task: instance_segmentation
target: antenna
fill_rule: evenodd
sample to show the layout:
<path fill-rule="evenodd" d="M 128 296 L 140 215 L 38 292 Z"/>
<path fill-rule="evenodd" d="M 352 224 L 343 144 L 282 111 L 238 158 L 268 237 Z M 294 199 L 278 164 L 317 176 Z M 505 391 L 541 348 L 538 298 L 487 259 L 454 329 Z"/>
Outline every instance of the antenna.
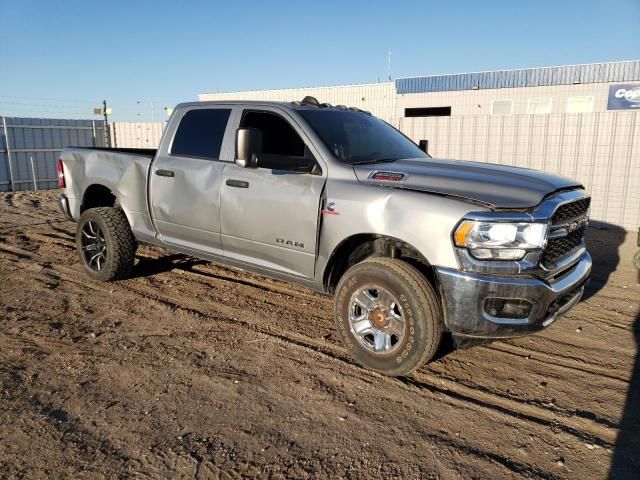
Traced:
<path fill-rule="evenodd" d="M 391 68 L 392 52 L 390 49 L 388 52 L 388 79 L 390 82 L 392 78 L 391 75 Z"/>

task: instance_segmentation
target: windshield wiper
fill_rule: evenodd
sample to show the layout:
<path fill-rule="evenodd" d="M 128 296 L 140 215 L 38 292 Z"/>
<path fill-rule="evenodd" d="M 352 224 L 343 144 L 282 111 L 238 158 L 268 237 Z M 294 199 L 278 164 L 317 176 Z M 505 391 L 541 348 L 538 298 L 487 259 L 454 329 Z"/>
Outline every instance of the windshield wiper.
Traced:
<path fill-rule="evenodd" d="M 381 158 L 379 159 L 373 159 L 361 160 L 350 162 L 351 165 L 374 164 L 377 163 L 390 163 L 394 162 L 398 160 L 397 158 Z"/>

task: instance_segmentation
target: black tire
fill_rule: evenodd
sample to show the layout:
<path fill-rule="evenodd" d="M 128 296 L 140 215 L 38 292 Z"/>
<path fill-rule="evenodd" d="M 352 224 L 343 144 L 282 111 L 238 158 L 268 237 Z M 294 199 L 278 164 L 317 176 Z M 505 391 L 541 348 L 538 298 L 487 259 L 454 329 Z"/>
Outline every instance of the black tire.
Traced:
<path fill-rule="evenodd" d="M 119 208 L 100 207 L 89 209 L 83 212 L 77 225 L 76 236 L 76 247 L 82 264 L 86 272 L 91 278 L 102 281 L 111 281 L 125 278 L 129 276 L 134 262 L 137 245 L 124 212 Z M 96 225 L 100 230 L 100 246 L 104 248 L 104 255 L 100 257 L 101 263 L 91 263 L 89 258 L 97 248 L 94 245 L 91 254 L 87 253 L 87 229 L 91 234 L 90 227 L 96 230 Z"/>
<path fill-rule="evenodd" d="M 402 260 L 390 258 L 371 258 L 357 264 L 349 269 L 342 277 L 337 287 L 334 299 L 334 314 L 337 331 L 344 344 L 355 360 L 363 366 L 390 376 L 400 376 L 408 374 L 432 359 L 436 353 L 443 335 L 442 313 L 439 300 L 433 288 L 423 275 L 415 268 Z M 387 352 L 374 352 L 359 339 L 353 331 L 350 316 L 354 306 L 353 299 L 357 292 L 372 285 L 388 291 L 401 308 L 405 335 L 397 337 L 396 344 Z"/>

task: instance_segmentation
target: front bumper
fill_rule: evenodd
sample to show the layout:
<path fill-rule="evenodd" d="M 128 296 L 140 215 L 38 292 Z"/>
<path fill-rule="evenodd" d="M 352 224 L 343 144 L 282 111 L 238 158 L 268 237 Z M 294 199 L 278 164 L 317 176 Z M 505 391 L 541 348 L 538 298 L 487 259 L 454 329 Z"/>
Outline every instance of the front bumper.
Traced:
<path fill-rule="evenodd" d="M 57 199 L 59 208 L 61 212 L 62 212 L 66 219 L 70 220 L 74 220 L 71 213 L 68 199 L 66 195 L 64 194 L 60 194 Z"/>
<path fill-rule="evenodd" d="M 590 274 L 592 263 L 589 253 L 585 251 L 574 265 L 551 280 L 530 276 L 505 276 L 467 273 L 452 269 L 439 267 L 436 269 L 444 300 L 445 324 L 454 335 L 482 338 L 501 338 L 519 336 L 541 330 L 549 325 L 579 302 Z M 527 301 L 531 304 L 530 311 L 525 318 L 509 318 L 493 316 L 487 310 L 486 299 L 497 300 Z"/>

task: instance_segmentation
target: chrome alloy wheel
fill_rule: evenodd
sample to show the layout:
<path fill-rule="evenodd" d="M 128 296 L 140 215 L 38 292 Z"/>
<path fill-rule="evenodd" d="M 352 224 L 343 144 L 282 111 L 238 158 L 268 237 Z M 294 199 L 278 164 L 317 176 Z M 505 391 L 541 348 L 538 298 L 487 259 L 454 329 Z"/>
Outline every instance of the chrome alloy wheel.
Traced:
<path fill-rule="evenodd" d="M 401 345 L 406 329 L 402 308 L 394 296 L 387 290 L 378 286 L 367 285 L 357 290 L 351 297 L 349 312 L 349 320 L 351 331 L 361 345 L 371 352 L 378 354 L 388 354 L 393 352 Z"/>
<path fill-rule="evenodd" d="M 105 238 L 103 233 L 99 226 L 96 222 L 90 220 L 82 227 L 81 234 L 81 245 L 83 254 L 87 265 L 93 270 L 100 271 L 106 261 L 107 251 Z"/>

